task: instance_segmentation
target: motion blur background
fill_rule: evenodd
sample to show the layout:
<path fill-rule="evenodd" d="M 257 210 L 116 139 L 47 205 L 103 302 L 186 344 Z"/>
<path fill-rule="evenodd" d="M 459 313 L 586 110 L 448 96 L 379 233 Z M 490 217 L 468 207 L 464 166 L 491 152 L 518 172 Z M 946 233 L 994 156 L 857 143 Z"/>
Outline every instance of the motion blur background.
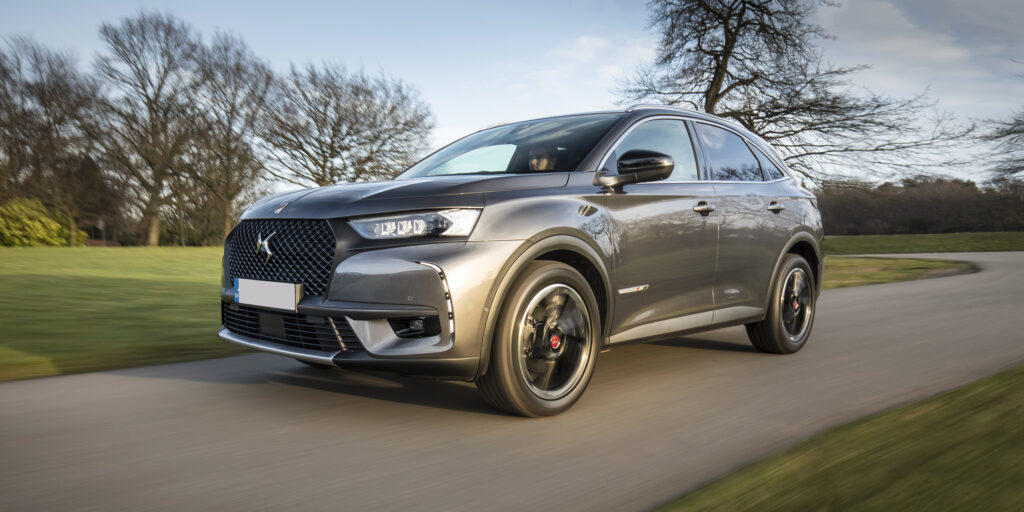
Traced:
<path fill-rule="evenodd" d="M 219 245 L 243 209 L 261 194 L 289 188 L 388 178 L 431 150 L 490 124 L 579 111 L 623 108 L 635 102 L 669 103 L 728 116 L 772 141 L 808 187 L 819 190 L 829 235 L 1019 230 L 1023 227 L 1019 161 L 1024 37 L 1017 28 L 1024 6 L 1011 0 L 981 2 L 872 0 L 845 3 L 777 2 L 777 40 L 743 36 L 719 99 L 708 101 L 705 94 L 714 77 L 708 49 L 692 46 L 701 29 L 715 36 L 724 25 L 712 19 L 692 19 L 688 31 L 673 32 L 670 23 L 686 11 L 669 2 L 582 1 L 493 4 L 474 2 L 310 2 L 287 7 L 271 2 L 38 2 L 6 5 L 0 18 L 2 87 L 0 126 L 0 202 L 4 219 L 35 219 L 49 226 L 30 240 L 0 239 L 1 244 Z M 770 105 L 771 97 L 803 101 L 804 111 Z M 802 33 L 780 25 L 787 15 L 799 21 Z M 797 79 L 784 87 L 767 79 L 768 75 Z M 795 58 L 799 69 L 780 66 L 780 57 Z M 799 83 L 819 85 L 799 94 Z M 738 8 L 722 16 L 743 17 Z M 786 50 L 772 47 L 782 37 Z"/>
<path fill-rule="evenodd" d="M 353 509 L 521 509 L 525 490 L 538 509 L 644 509 L 657 506 L 784 449 L 788 450 L 683 499 L 681 509 L 763 510 L 828 508 L 998 510 L 1019 508 L 1024 469 L 1021 281 L 1024 267 L 1024 4 L 1018 0 L 799 0 L 315 2 L 102 0 L 17 2 L 0 5 L 0 247 L 0 299 L 0 382 L 0 404 L 0 510 L 220 507 L 323 510 L 342 501 Z M 782 359 L 753 354 L 740 329 L 616 349 L 603 355 L 587 398 L 563 416 L 529 423 L 486 410 L 466 383 L 439 383 L 343 371 L 321 374 L 267 354 L 168 366 L 150 366 L 242 354 L 217 340 L 221 244 L 248 204 L 271 191 L 391 178 L 420 157 L 455 139 L 493 124 L 582 111 L 625 108 L 635 103 L 662 103 L 717 114 L 770 140 L 803 185 L 817 194 L 826 232 L 826 290 L 821 299 L 813 340 L 801 353 Z M 929 252 L 909 259 L 849 256 Z M 826 433 L 828 428 L 886 410 L 883 414 Z M 953 393 L 889 410 L 985 378 Z"/>

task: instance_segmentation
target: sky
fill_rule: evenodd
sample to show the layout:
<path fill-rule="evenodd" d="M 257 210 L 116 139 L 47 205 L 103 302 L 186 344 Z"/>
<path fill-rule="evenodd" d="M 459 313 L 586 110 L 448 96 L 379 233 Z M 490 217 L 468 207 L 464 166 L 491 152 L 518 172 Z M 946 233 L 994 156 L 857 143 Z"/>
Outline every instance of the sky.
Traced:
<path fill-rule="evenodd" d="M 649 25 L 645 1 L 616 0 L 483 1 L 405 0 L 366 2 L 330 1 L 302 2 L 192 0 L 164 1 L 117 0 L 7 2 L 0 9 L 0 36 L 27 35 L 52 48 L 74 52 L 86 67 L 103 47 L 97 33 L 101 22 L 113 23 L 142 9 L 168 12 L 188 22 L 206 36 L 219 30 L 239 35 L 278 71 L 295 64 L 330 62 L 372 72 L 381 71 L 415 85 L 435 113 L 434 147 L 492 124 L 566 113 L 620 108 L 614 89 L 639 65 L 653 60 L 659 36 Z M 869 64 L 871 68 L 854 75 L 855 87 L 905 97 L 926 91 L 939 107 L 967 120 L 1006 118 L 1024 104 L 1024 34 L 1018 27 L 1024 20 L 1024 0 L 847 0 L 839 7 L 819 7 L 816 20 L 836 38 L 822 43 L 826 60 L 839 65 Z"/>

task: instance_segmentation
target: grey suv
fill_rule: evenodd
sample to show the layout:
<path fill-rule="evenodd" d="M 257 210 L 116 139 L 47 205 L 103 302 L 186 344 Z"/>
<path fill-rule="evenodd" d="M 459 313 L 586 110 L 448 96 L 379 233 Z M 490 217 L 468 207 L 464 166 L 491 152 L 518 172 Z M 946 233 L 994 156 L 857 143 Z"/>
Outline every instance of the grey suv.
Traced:
<path fill-rule="evenodd" d="M 586 389 L 601 350 L 620 343 L 665 338 L 744 323 L 753 346 L 764 352 L 792 353 L 804 346 L 811 330 L 823 272 L 822 227 L 814 196 L 793 181 L 779 156 L 757 136 L 715 117 L 661 106 L 635 106 L 623 112 L 601 112 L 546 118 L 492 127 L 464 137 L 425 158 L 392 181 L 331 186 L 270 196 L 249 207 L 225 244 L 221 339 L 292 358 L 315 367 L 365 368 L 475 381 L 488 402 L 504 411 L 531 416 L 553 415 L 570 407 Z"/>

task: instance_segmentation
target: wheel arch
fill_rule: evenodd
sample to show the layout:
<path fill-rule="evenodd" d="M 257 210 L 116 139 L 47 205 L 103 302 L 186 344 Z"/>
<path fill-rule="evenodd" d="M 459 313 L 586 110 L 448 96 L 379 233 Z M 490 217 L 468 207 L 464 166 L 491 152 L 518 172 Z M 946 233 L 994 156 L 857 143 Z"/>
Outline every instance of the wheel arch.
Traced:
<path fill-rule="evenodd" d="M 818 241 L 810 232 L 802 231 L 793 235 L 787 243 L 784 250 L 780 252 L 772 273 L 771 283 L 775 283 L 784 259 L 787 254 L 797 254 L 805 258 L 811 267 L 815 283 L 815 295 L 820 297 L 824 271 L 824 254 Z M 771 296 L 772 286 L 764 299 L 764 306 L 767 311 Z"/>
<path fill-rule="evenodd" d="M 566 264 L 578 271 L 590 285 L 598 303 L 601 329 L 601 335 L 598 341 L 603 347 L 611 318 L 612 306 L 611 281 L 607 266 L 597 250 L 583 240 L 575 236 L 560 234 L 541 239 L 527 246 L 512 259 L 496 285 L 489 301 L 481 344 L 480 364 L 477 372 L 477 376 L 485 374 L 490 363 L 490 353 L 495 326 L 506 295 L 514 282 L 529 263 L 539 260 L 556 261 Z"/>

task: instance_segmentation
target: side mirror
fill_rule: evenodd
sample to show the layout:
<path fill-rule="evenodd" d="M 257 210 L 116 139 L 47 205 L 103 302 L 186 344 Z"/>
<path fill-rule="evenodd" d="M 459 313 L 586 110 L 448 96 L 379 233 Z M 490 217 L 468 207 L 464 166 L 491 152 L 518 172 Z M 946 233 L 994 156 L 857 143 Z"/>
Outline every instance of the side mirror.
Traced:
<path fill-rule="evenodd" d="M 645 150 L 631 150 L 622 155 L 617 162 L 618 175 L 612 175 L 600 170 L 595 176 L 594 185 L 603 187 L 606 192 L 621 193 L 624 185 L 635 183 L 658 181 L 670 176 L 674 168 L 674 161 L 670 156 L 657 152 Z"/>

